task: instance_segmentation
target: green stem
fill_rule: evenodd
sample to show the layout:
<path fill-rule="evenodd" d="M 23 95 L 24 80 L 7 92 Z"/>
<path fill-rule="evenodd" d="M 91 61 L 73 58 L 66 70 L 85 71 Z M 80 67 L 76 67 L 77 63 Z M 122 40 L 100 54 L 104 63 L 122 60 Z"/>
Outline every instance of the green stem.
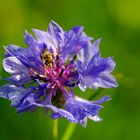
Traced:
<path fill-rule="evenodd" d="M 57 119 L 53 121 L 53 136 L 54 140 L 57 140 L 58 138 L 58 119 Z"/>
<path fill-rule="evenodd" d="M 91 95 L 92 96 L 87 99 L 92 100 L 93 100 L 98 94 L 103 92 L 105 90 L 103 89 L 98 89 L 93 93 L 95 94 Z"/>
<path fill-rule="evenodd" d="M 69 123 L 62 138 L 61 140 L 69 140 L 71 137 L 76 127 L 76 124 L 70 123 Z"/>

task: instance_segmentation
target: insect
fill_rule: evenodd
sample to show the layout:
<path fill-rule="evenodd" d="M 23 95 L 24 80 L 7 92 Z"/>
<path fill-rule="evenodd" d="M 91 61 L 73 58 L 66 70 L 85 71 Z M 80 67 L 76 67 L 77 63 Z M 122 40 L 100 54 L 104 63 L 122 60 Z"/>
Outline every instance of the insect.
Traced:
<path fill-rule="evenodd" d="M 41 58 L 44 65 L 45 64 L 47 66 L 52 68 L 54 61 L 52 52 L 51 54 L 49 50 L 44 50 L 43 49 Z"/>

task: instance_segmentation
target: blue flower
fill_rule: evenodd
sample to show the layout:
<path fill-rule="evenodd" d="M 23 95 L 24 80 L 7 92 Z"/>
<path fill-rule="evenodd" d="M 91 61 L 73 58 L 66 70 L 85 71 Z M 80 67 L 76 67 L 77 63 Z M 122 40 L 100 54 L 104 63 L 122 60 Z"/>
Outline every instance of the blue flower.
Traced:
<path fill-rule="evenodd" d="M 86 127 L 86 122 L 88 118 L 94 121 L 101 121 L 99 115 L 99 111 L 103 106 L 99 105 L 105 102 L 111 98 L 109 96 L 105 96 L 100 99 L 96 101 L 89 101 L 76 96 L 73 92 L 73 88 L 79 86 L 84 92 L 86 88 L 94 88 L 101 87 L 103 88 L 116 87 L 117 83 L 111 74 L 115 66 L 115 63 L 112 58 L 101 58 L 98 46 L 100 41 L 101 40 L 93 41 L 95 42 L 91 45 L 92 38 L 87 36 L 83 31 L 83 27 L 77 26 L 73 28 L 68 31 L 64 31 L 58 24 L 53 21 L 51 21 L 48 28 L 48 31 L 43 31 L 35 29 L 32 30 L 35 34 L 35 37 L 32 35 L 25 32 L 24 37 L 25 42 L 28 47 L 26 48 L 22 48 L 14 45 L 10 45 L 4 48 L 6 52 L 3 62 L 3 67 L 5 71 L 11 74 L 11 76 L 5 79 L 10 83 L 0 87 L 0 96 L 7 99 L 11 101 L 11 105 L 16 108 L 17 112 L 22 112 L 35 109 L 35 108 L 40 107 L 52 110 L 51 118 L 55 119 L 63 117 L 75 123 L 79 123 Z"/>

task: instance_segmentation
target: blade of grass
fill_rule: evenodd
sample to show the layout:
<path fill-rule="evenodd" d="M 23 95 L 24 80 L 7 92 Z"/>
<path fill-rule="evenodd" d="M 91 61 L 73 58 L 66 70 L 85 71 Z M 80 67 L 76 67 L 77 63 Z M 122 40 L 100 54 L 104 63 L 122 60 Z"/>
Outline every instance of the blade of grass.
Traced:
<path fill-rule="evenodd" d="M 58 119 L 57 119 L 53 121 L 53 136 L 54 140 L 57 140 L 58 138 Z"/>

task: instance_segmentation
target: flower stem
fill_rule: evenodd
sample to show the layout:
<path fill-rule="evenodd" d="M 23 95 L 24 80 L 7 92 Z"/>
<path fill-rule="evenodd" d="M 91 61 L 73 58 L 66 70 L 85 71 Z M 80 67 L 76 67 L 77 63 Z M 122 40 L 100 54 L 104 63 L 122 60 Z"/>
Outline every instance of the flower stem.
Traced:
<path fill-rule="evenodd" d="M 58 138 L 58 119 L 57 119 L 53 121 L 53 136 L 54 140 L 57 140 Z"/>
<path fill-rule="evenodd" d="M 91 95 L 92 96 L 87 99 L 92 100 L 96 97 L 96 96 L 104 91 L 104 89 L 98 89 L 93 93 L 95 94 Z"/>
<path fill-rule="evenodd" d="M 71 137 L 76 127 L 76 124 L 69 123 L 65 131 L 63 136 L 62 136 L 61 140 L 70 140 Z"/>

